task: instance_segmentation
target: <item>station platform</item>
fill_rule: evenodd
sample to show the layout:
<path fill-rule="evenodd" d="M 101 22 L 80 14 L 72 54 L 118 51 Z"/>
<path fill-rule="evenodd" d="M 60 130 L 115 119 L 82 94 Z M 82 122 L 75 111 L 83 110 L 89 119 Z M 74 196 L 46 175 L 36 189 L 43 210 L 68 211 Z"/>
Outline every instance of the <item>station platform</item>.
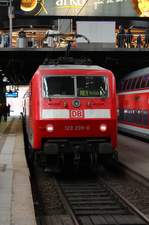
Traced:
<path fill-rule="evenodd" d="M 117 148 L 119 156 L 119 161 L 127 167 L 138 174 L 140 174 L 144 179 L 149 180 L 149 143 L 138 140 L 127 136 L 119 135 L 118 136 L 118 148 Z"/>
<path fill-rule="evenodd" d="M 21 118 L 16 118 L 9 117 L 7 122 L 2 121 L 0 124 L 0 225 L 36 225 L 35 215 L 34 210 L 32 195 L 30 181 L 30 175 L 29 170 L 27 166 L 24 149 L 23 137 L 22 128 L 22 123 Z"/>

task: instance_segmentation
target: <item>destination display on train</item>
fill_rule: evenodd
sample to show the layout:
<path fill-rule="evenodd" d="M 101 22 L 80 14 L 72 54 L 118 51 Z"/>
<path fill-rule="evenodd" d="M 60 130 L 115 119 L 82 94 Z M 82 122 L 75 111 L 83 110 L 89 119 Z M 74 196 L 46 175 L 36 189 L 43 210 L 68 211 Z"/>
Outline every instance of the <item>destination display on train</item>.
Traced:
<path fill-rule="evenodd" d="M 15 7 L 15 11 L 16 15 L 23 15 L 46 16 L 101 16 L 112 17 L 110 16 L 116 17 L 114 16 L 123 17 L 149 17 L 149 0 L 21 0 L 19 1 L 14 1 Z"/>

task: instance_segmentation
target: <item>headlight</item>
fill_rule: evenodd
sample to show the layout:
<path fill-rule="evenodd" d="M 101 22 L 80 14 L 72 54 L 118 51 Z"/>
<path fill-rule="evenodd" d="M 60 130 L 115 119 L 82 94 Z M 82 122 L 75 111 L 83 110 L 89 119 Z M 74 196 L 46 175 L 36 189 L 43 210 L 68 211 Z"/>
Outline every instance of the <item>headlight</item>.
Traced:
<path fill-rule="evenodd" d="M 102 132 L 106 132 L 107 130 L 107 124 L 101 124 L 99 127 L 100 131 Z"/>
<path fill-rule="evenodd" d="M 54 126 L 52 124 L 48 124 L 46 127 L 46 131 L 51 132 L 55 131 L 54 130 Z"/>

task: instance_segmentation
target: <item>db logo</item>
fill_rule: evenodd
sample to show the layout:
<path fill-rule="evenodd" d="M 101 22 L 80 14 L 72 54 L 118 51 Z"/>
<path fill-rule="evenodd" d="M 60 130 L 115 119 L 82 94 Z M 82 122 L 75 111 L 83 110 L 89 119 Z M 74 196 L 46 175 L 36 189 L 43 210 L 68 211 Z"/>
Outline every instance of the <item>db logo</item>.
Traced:
<path fill-rule="evenodd" d="M 70 118 L 83 118 L 84 116 L 84 114 L 83 110 L 70 110 Z"/>

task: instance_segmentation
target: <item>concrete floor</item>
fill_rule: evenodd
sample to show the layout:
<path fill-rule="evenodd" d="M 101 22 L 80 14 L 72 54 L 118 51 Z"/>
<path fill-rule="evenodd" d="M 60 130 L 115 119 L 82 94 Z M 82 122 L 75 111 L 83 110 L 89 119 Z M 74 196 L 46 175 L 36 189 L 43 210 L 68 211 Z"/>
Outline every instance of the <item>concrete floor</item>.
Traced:
<path fill-rule="evenodd" d="M 21 119 L 17 118 L 13 119 L 11 117 L 8 122 L 4 122 L 0 123 L 0 225 L 36 225 L 34 210 L 32 195 L 30 181 L 29 176 L 30 176 L 28 168 L 26 163 L 24 147 L 22 129 L 22 123 Z"/>

